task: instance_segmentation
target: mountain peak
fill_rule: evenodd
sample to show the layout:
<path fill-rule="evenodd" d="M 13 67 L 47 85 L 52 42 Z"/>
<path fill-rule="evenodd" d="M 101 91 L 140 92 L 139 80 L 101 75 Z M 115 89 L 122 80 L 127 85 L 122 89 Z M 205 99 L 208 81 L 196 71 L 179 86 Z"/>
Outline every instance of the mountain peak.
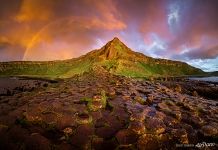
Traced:
<path fill-rule="evenodd" d="M 113 42 L 121 42 L 118 37 L 114 37 L 112 41 Z"/>
<path fill-rule="evenodd" d="M 129 52 L 129 49 L 124 43 L 119 40 L 119 38 L 115 37 L 114 36 L 113 40 L 109 41 L 101 50 L 101 54 L 102 54 L 106 55 L 106 59 L 111 59 L 116 58 L 120 56 L 125 54 L 128 50 Z"/>
<path fill-rule="evenodd" d="M 107 43 L 118 45 L 125 45 L 123 42 L 122 43 L 118 37 L 115 37 L 110 41 Z"/>

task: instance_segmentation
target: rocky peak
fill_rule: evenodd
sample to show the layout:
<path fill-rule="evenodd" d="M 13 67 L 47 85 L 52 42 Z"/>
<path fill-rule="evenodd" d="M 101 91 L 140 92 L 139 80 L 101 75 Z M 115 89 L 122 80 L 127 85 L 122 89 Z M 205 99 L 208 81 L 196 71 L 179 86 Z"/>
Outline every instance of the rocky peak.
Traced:
<path fill-rule="evenodd" d="M 118 37 L 114 37 L 113 40 L 109 41 L 112 43 L 122 43 Z"/>
<path fill-rule="evenodd" d="M 112 45 L 116 46 L 120 45 L 118 46 L 128 47 L 122 42 L 121 42 L 119 38 L 115 37 L 114 36 L 113 40 L 110 41 L 105 45 L 108 46 L 110 45 L 111 47 Z"/>
<path fill-rule="evenodd" d="M 106 56 L 106 59 L 110 59 L 117 58 L 122 55 L 126 55 L 124 54 L 128 51 L 130 51 L 129 48 L 116 37 L 115 38 L 107 43 L 101 50 L 101 54 Z"/>

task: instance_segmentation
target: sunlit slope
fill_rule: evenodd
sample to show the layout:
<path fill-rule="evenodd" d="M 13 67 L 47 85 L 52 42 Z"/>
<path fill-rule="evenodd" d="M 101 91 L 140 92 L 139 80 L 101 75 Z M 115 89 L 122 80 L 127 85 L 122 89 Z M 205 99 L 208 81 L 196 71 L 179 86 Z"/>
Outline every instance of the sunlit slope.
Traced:
<path fill-rule="evenodd" d="M 182 62 L 162 59 L 155 59 L 133 51 L 121 42 L 118 38 L 114 38 L 113 40 L 109 42 L 103 47 L 101 49 L 92 51 L 81 57 L 73 59 L 61 61 L 32 62 L 8 62 L 0 63 L 0 76 L 32 76 L 54 78 L 67 78 L 77 74 L 81 74 L 89 71 L 93 68 L 100 67 L 112 73 L 132 77 L 137 77 L 160 76 L 170 76 L 191 75 L 195 75 L 204 74 L 204 72 L 199 69 Z"/>

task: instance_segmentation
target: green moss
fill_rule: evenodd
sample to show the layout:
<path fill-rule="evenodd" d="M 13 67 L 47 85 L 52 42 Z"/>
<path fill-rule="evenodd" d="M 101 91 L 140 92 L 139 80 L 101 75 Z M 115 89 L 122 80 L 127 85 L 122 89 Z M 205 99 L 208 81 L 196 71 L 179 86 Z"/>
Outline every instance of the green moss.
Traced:
<path fill-rule="evenodd" d="M 102 96 L 101 102 L 103 106 L 103 108 L 105 108 L 107 103 L 107 98 L 106 93 L 103 89 L 101 92 L 101 98 Z"/>
<path fill-rule="evenodd" d="M 98 100 L 97 103 L 101 104 L 99 105 L 101 106 L 97 105 L 97 107 L 94 103 L 94 102 L 97 102 L 95 101 L 92 99 L 90 100 L 89 98 L 88 101 L 87 106 L 90 111 L 96 111 L 102 108 L 105 108 L 107 104 L 107 98 L 106 93 L 103 89 L 100 93 L 101 95 L 100 94 L 101 98 L 99 102 Z"/>
<path fill-rule="evenodd" d="M 88 97 L 84 97 L 79 100 L 83 102 L 88 102 L 92 101 L 92 99 Z"/>

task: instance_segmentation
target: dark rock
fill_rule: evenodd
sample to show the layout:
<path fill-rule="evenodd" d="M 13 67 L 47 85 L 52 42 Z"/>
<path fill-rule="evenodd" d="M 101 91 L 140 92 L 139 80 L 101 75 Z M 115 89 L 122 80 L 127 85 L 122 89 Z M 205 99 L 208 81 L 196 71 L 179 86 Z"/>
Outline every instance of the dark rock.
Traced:
<path fill-rule="evenodd" d="M 135 121 L 133 121 L 129 123 L 129 127 L 127 127 L 137 134 L 140 135 L 146 132 L 144 131 L 146 130 L 144 124 L 141 122 Z"/>
<path fill-rule="evenodd" d="M 149 131 L 153 133 L 158 134 L 165 132 L 166 128 L 166 127 L 163 121 L 159 119 L 155 118 L 148 118 L 150 119 L 146 119 L 145 124 L 145 128 Z"/>
<path fill-rule="evenodd" d="M 97 133 L 95 134 L 99 136 L 99 137 L 108 139 L 114 136 L 116 132 L 116 129 L 113 128 L 109 126 L 103 126 L 105 127 L 100 127 L 96 129 L 95 133 Z"/>
<path fill-rule="evenodd" d="M 51 144 L 50 143 L 48 139 L 37 133 L 33 134 L 25 139 L 25 147 L 26 149 L 37 150 L 46 150 L 50 149 Z"/>
<path fill-rule="evenodd" d="M 189 143 L 188 138 L 188 136 L 186 130 L 182 129 L 173 129 L 171 133 L 172 133 L 172 134 L 176 139 L 177 140 L 181 143 L 186 144 L 188 144 Z"/>
<path fill-rule="evenodd" d="M 145 134 L 141 136 L 140 136 L 137 142 L 137 147 L 139 150 L 143 150 L 147 149 L 154 150 L 160 149 L 158 139 L 157 141 L 157 137 L 151 134 Z"/>
<path fill-rule="evenodd" d="M 216 127 L 210 125 L 206 125 L 201 128 L 201 133 L 205 136 L 213 136 L 218 134 L 218 130 L 216 125 Z"/>
<path fill-rule="evenodd" d="M 94 133 L 94 130 L 92 126 L 88 125 L 80 125 L 76 130 L 74 135 L 72 135 L 71 139 L 70 137 L 71 144 L 82 149 L 89 149 L 91 146 L 91 137 Z"/>
<path fill-rule="evenodd" d="M 118 139 L 119 144 L 124 145 L 134 144 L 137 140 L 138 136 L 136 133 L 129 129 L 122 129 L 124 130 L 120 130 L 116 135 L 117 141 Z"/>

